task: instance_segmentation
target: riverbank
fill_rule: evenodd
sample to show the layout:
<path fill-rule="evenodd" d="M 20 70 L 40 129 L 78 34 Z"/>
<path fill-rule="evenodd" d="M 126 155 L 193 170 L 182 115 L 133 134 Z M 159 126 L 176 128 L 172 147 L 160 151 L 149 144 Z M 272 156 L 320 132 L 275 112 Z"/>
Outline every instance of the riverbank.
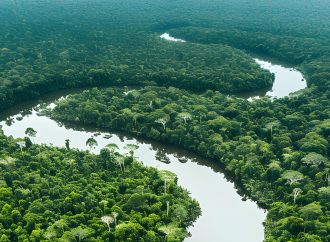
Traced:
<path fill-rule="evenodd" d="M 51 116 L 66 123 L 77 123 L 101 127 L 111 130 L 121 130 L 194 151 L 205 157 L 210 157 L 215 163 L 221 163 L 232 176 L 237 184 L 242 184 L 245 195 L 256 201 L 268 210 L 265 228 L 267 239 L 273 238 L 274 234 L 281 230 L 286 237 L 288 231 L 286 227 L 281 227 L 284 220 L 288 219 L 289 214 L 280 214 L 281 209 L 292 209 L 296 218 L 312 222 L 316 217 L 308 217 L 302 212 L 314 206 L 319 214 L 323 214 L 327 206 L 322 195 L 326 190 L 326 180 L 311 179 L 316 176 L 326 176 L 324 169 L 327 165 L 326 150 L 327 144 L 325 127 L 328 122 L 320 117 L 313 127 L 308 121 L 316 117 L 307 115 L 304 119 L 298 118 L 307 110 L 304 101 L 311 94 L 308 90 L 299 95 L 280 99 L 262 99 L 251 102 L 210 91 L 197 95 L 187 91 L 171 87 L 145 87 L 128 93 L 119 88 L 111 88 L 100 90 L 94 89 L 75 95 L 58 102 Z M 308 199 L 309 195 L 306 189 L 312 185 L 320 195 L 320 204 L 316 205 Z M 313 157 L 317 157 L 320 161 L 309 170 Z M 319 104 L 317 114 L 328 108 Z M 298 109 L 291 109 L 291 105 L 297 105 Z M 309 236 L 302 232 L 299 237 Z M 169 159 L 163 159 L 164 163 L 168 163 Z M 297 195 L 293 192 L 300 191 Z"/>
<path fill-rule="evenodd" d="M 37 135 L 34 139 L 36 143 L 50 144 L 60 147 L 64 147 L 65 139 L 69 139 L 71 147 L 82 149 L 87 149 L 85 142 L 88 138 L 93 137 L 98 143 L 93 152 L 97 153 L 105 146 L 110 143 L 118 144 L 120 153 L 125 153 L 124 146 L 128 144 L 134 144 L 139 146 L 135 153 L 136 157 L 144 162 L 144 165 L 166 170 L 173 172 L 178 176 L 178 184 L 188 190 L 191 196 L 199 202 L 202 210 L 202 215 L 188 231 L 193 235 L 184 241 L 200 241 L 203 239 L 229 241 L 233 238 L 238 241 L 243 239 L 242 234 L 236 234 L 234 230 L 239 229 L 244 232 L 244 239 L 251 242 L 264 240 L 262 223 L 265 219 L 266 213 L 250 200 L 242 201 L 242 197 L 238 194 L 234 183 L 228 181 L 217 164 L 195 155 L 179 148 L 132 137 L 132 136 L 106 132 L 103 130 L 76 125 L 65 125 L 56 122 L 44 116 L 39 116 L 37 111 L 33 111 L 33 109 L 41 109 L 35 102 L 31 102 L 31 106 L 23 112 L 18 105 L 15 110 L 11 109 L 11 116 L 6 118 L 14 121 L 11 123 L 0 122 L 6 135 L 11 135 L 16 138 L 25 136 L 24 132 L 27 127 L 32 127 L 37 131 Z M 48 99 L 47 105 L 67 94 L 61 92 Z M 16 120 L 19 116 L 21 120 Z M 207 185 L 208 189 L 204 189 Z"/>

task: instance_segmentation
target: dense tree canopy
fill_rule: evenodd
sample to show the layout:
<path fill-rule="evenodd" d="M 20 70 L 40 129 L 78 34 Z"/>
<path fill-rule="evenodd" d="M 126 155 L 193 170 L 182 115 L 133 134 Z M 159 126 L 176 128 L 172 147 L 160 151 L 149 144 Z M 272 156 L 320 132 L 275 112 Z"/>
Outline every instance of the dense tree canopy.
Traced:
<path fill-rule="evenodd" d="M 266 235 L 268 240 L 277 239 L 287 241 L 292 238 L 299 239 L 307 234 L 313 234 L 316 241 L 322 241 L 328 234 L 327 224 L 329 220 L 329 203 L 326 197 L 329 180 L 329 134 L 328 129 L 330 104 L 327 99 L 329 93 L 318 97 L 313 96 L 314 90 L 307 90 L 299 95 L 276 100 L 266 99 L 257 100 L 253 102 L 224 95 L 218 92 L 208 91 L 203 94 L 195 94 L 175 88 L 147 87 L 140 89 L 132 89 L 127 96 L 121 88 L 93 89 L 71 96 L 58 102 L 56 108 L 49 114 L 56 119 L 64 121 L 75 122 L 127 132 L 183 147 L 219 162 L 229 171 L 235 181 L 241 185 L 240 192 L 258 202 L 260 206 L 269 209 L 266 225 Z M 280 203 L 283 209 L 290 208 L 291 212 L 281 215 L 277 208 Z M 299 225 L 293 225 L 299 220 Z M 89 113 L 88 108 L 94 111 Z"/>
<path fill-rule="evenodd" d="M 180 232 L 172 236 L 172 241 L 181 241 L 187 234 L 186 228 L 199 216 L 200 210 L 197 202 L 191 199 L 186 191 L 176 185 L 174 174 L 167 172 L 160 172 L 153 168 L 145 168 L 137 161 L 133 160 L 132 156 L 123 157 L 117 153 L 112 153 L 106 149 L 102 150 L 101 155 L 93 155 L 88 152 L 82 152 L 77 150 L 34 145 L 27 146 L 21 151 L 15 140 L 0 134 L 0 241 L 84 241 L 147 241 L 162 241 L 165 235 L 161 227 L 170 226 Z M 119 159 L 125 159 L 125 172 L 120 172 L 120 168 L 115 161 Z M 164 193 L 164 173 L 170 178 L 167 184 L 167 192 Z M 177 209 L 181 209 L 185 216 L 177 217 Z M 171 203 L 167 212 L 167 202 Z M 140 186 L 145 186 L 142 193 Z"/>
<path fill-rule="evenodd" d="M 0 110 L 6 109 L 16 103 L 37 97 L 44 93 L 65 88 L 103 85 L 112 86 L 139 86 L 129 88 L 93 89 L 61 101 L 51 115 L 56 119 L 119 130 L 173 144 L 192 150 L 223 165 L 236 182 L 241 194 L 253 199 L 268 210 L 265 231 L 267 241 L 329 241 L 329 217 L 330 67 L 330 5 L 328 0 L 248 0 L 178 0 L 174 1 L 152 0 L 129 0 L 125 1 L 105 0 L 24 0 L 18 1 L 0 0 Z M 71 149 L 69 140 L 65 149 L 33 145 L 30 139 L 13 140 L 0 134 L 0 162 L 0 241 L 42 240 L 77 241 L 83 240 L 98 241 L 103 240 L 136 241 L 138 237 L 146 241 L 158 241 L 166 236 L 167 240 L 181 240 L 186 234 L 184 228 L 198 216 L 197 204 L 189 199 L 186 194 L 172 183 L 171 193 L 164 193 L 160 176 L 155 169 L 145 169 L 132 159 L 134 147 L 127 148 L 131 156 L 113 158 L 115 147 L 109 145 L 97 156 Z M 224 95 L 264 88 L 271 88 L 274 76 L 256 64 L 250 54 L 276 59 L 294 65 L 302 71 L 308 82 L 309 89 L 282 99 L 262 99 L 251 102 Z M 165 32 L 187 41 L 178 43 L 160 39 L 159 35 Z M 153 184 L 144 196 L 135 190 L 142 181 Z M 178 201 L 167 217 L 167 196 Z M 193 204 L 197 210 L 194 214 L 185 214 L 187 203 Z M 92 149 L 96 143 L 91 139 L 85 144 Z M 33 139 L 35 133 L 30 128 L 26 133 Z"/>

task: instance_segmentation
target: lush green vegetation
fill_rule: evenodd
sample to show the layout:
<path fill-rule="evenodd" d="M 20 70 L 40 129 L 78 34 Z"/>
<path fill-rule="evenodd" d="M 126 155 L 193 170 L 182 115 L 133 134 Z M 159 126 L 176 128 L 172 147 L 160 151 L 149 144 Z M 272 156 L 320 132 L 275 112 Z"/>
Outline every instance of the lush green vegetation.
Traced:
<path fill-rule="evenodd" d="M 330 44 L 329 40 L 330 36 L 330 25 L 328 20 L 330 17 L 330 7 L 329 2 L 325 0 L 317 1 L 300 1 L 296 0 L 288 1 L 282 0 L 272 1 L 268 0 L 263 2 L 234 0 L 229 6 L 224 3 L 218 5 L 212 12 L 208 18 L 209 22 L 203 25 L 199 24 L 179 25 L 170 26 L 169 31 L 173 36 L 193 42 L 205 44 L 224 44 L 256 54 L 279 60 L 283 62 L 296 65 L 303 71 L 307 78 L 309 86 L 315 84 L 319 86 L 330 80 Z M 220 8 L 224 11 L 220 14 Z"/>
<path fill-rule="evenodd" d="M 61 100 L 51 114 L 57 120 L 75 122 L 129 132 L 133 134 L 173 144 L 191 150 L 220 163 L 232 174 L 234 180 L 241 185 L 241 193 L 250 197 L 269 210 L 266 223 L 266 232 L 267 240 L 288 241 L 294 239 L 298 241 L 328 241 L 329 237 L 329 215 L 330 202 L 329 171 L 330 167 L 329 156 L 330 112 L 329 91 L 316 98 L 311 89 L 297 96 L 276 100 L 263 99 L 253 102 L 226 96 L 218 92 L 208 91 L 200 95 L 174 88 L 147 87 L 142 89 L 132 90 L 127 93 L 122 89 L 109 88 L 104 90 L 94 89 L 70 96 L 65 100 Z"/>
<path fill-rule="evenodd" d="M 39 96 L 50 91 L 71 87 L 103 85 L 136 85 L 143 88 L 124 95 L 122 89 L 92 90 L 63 101 L 52 115 L 58 119 L 126 131 L 183 147 L 213 159 L 224 166 L 239 185 L 242 195 L 251 197 L 268 210 L 265 233 L 267 241 L 329 241 L 329 167 L 330 33 L 329 19 L 330 5 L 328 0 L 248 0 L 185 0 L 167 1 L 159 0 L 97 1 L 78 0 L 25 0 L 19 1 L 1 0 L 0 8 L 0 110 L 6 109 L 15 103 Z M 2 211 L 0 227 L 4 234 L 0 239 L 14 241 L 18 234 L 35 242 L 49 226 L 58 237 L 70 235 L 72 229 L 89 227 L 90 240 L 116 236 L 116 230 L 113 224 L 109 233 L 99 217 L 103 214 L 98 202 L 84 201 L 75 207 L 63 207 L 65 203 L 51 203 L 51 196 L 61 199 L 80 199 L 86 192 L 98 200 L 110 196 L 107 212 L 112 212 L 112 206 L 117 205 L 123 212 L 118 221 L 129 225 L 126 231 L 133 230 L 144 238 L 154 236 L 159 239 L 161 226 L 168 224 L 163 230 L 181 233 L 187 223 L 182 223 L 179 230 L 177 219 L 164 217 L 164 206 L 159 213 L 159 222 L 145 222 L 156 218 L 149 218 L 153 204 L 149 204 L 140 211 L 130 212 L 121 201 L 126 196 L 135 195 L 136 186 L 143 180 L 149 181 L 150 175 L 161 181 L 155 170 L 147 170 L 132 161 L 130 174 L 119 175 L 118 168 L 108 170 L 103 167 L 104 158 L 72 150 L 66 151 L 50 147 L 33 146 L 21 153 L 14 141 L 1 135 L 1 173 L 5 172 L 0 201 Z M 227 97 L 217 92 L 233 93 L 271 86 L 273 75 L 259 67 L 246 52 L 265 56 L 296 65 L 306 76 L 310 89 L 297 96 L 276 100 L 265 99 L 253 102 Z M 67 175 L 73 169 L 82 184 L 102 183 L 100 190 L 84 189 Z M 158 35 L 166 31 L 189 42 L 173 43 L 160 39 Z M 165 196 L 155 186 L 149 192 L 157 205 Z M 122 179 L 140 180 L 128 184 L 127 195 L 119 192 Z M 76 161 L 91 160 L 71 169 L 62 161 L 67 159 Z M 47 184 L 53 184 L 54 180 L 59 181 L 61 193 L 52 194 Z M 38 204 L 26 212 L 33 214 L 24 218 L 27 198 Z M 64 218 L 68 227 L 63 232 L 53 223 Z M 78 195 L 70 196 L 66 184 L 72 185 Z M 116 196 L 98 191 L 110 186 Z M 177 88 L 199 91 L 212 90 L 199 95 Z M 52 213 L 40 217 L 50 206 L 56 206 Z M 40 199 L 49 201 L 39 209 Z M 79 215 L 73 213 L 70 209 L 77 209 Z M 156 88 L 151 85 L 175 88 Z M 190 216 L 188 222 L 195 218 L 196 214 Z M 15 214 L 8 214 L 13 207 Z M 20 181 L 33 181 L 28 184 Z"/>
<path fill-rule="evenodd" d="M 273 79 L 272 75 L 258 66 L 249 55 L 231 47 L 223 45 L 204 45 L 192 43 L 187 43 L 179 45 L 162 40 L 150 30 L 156 19 L 155 13 L 161 11 L 163 3 L 157 2 L 146 12 L 145 21 L 135 20 L 142 15 L 136 10 L 144 7 L 148 2 L 130 0 L 127 4 L 132 5 L 131 9 L 117 1 L 109 3 L 90 4 L 85 1 L 64 3 L 60 1 L 43 5 L 33 1 L 28 1 L 16 5 L 12 2 L 4 0 L 0 4 L 0 19 L 2 23 L 0 31 L 5 34 L 0 35 L 0 109 L 19 101 L 25 100 L 43 93 L 62 88 L 92 85 L 140 85 L 154 83 L 161 85 L 171 85 L 196 90 L 215 89 L 230 93 L 252 90 L 263 87 L 271 87 Z M 130 29 L 125 27 L 131 25 Z"/>
<path fill-rule="evenodd" d="M 99 156 L 69 148 L 57 148 L 46 146 L 33 145 L 28 137 L 23 141 L 5 137 L 1 132 L 0 137 L 0 242 L 27 241 L 79 241 L 84 239 L 90 241 L 164 241 L 165 235 L 168 241 L 180 241 L 187 236 L 186 228 L 200 215 L 199 204 L 188 196 L 188 192 L 177 186 L 175 175 L 169 172 L 157 170 L 153 168 L 146 168 L 133 158 L 135 147 L 131 147 L 131 154 L 126 157 L 119 155 L 116 151 L 116 146 L 112 145 L 102 149 Z M 16 143 L 20 141 L 20 148 Z"/>
<path fill-rule="evenodd" d="M 1 36 L 0 63 L 0 109 L 19 101 L 25 100 L 56 89 L 79 86 L 104 85 L 142 85 L 154 83 L 161 85 L 168 85 L 195 90 L 213 89 L 228 93 L 233 93 L 271 86 L 273 77 L 270 73 L 259 68 L 250 57 L 237 48 L 279 59 L 283 61 L 298 64 L 307 76 L 310 84 L 329 80 L 329 38 L 330 34 L 328 21 L 330 9 L 327 0 L 320 0 L 311 7 L 309 1 L 289 1 L 279 0 L 275 2 L 269 0 L 261 2 L 236 0 L 206 1 L 187 0 L 173 1 L 139 1 L 131 0 L 122 5 L 119 1 L 99 1 L 91 3 L 85 0 L 75 1 L 23 1 L 19 4 L 14 1 L 5 0 L 0 3 Z M 157 34 L 167 31 L 194 43 L 178 44 L 160 40 Z M 172 11 L 179 8 L 178 12 Z"/>
<path fill-rule="evenodd" d="M 306 39 L 289 36 L 279 36 L 271 34 L 238 30 L 219 30 L 211 28 L 189 27 L 174 29 L 170 31 L 172 35 L 189 41 L 207 44 L 226 44 L 263 56 L 272 57 L 285 62 L 299 65 L 308 77 L 309 85 L 322 80 L 324 81 L 329 79 L 329 67 L 330 45 L 328 39 L 324 40 L 305 38 Z"/>
<path fill-rule="evenodd" d="M 328 0 L 320 0 L 314 5 L 307 1 L 259 1 L 225 0 L 217 1 L 209 0 L 201 2 L 196 0 L 165 1 L 129 0 L 123 4 L 119 1 L 70 1 L 57 0 L 53 1 L 17 1 L 3 0 L 0 4 L 0 31 L 4 34 L 0 36 L 0 109 L 50 91 L 68 87 L 102 85 L 142 85 L 154 83 L 161 85 L 168 85 L 195 90 L 213 89 L 228 93 L 233 93 L 271 86 L 273 76 L 255 64 L 252 58 L 236 48 L 246 50 L 300 65 L 309 80 L 309 84 L 329 80 L 329 11 Z M 192 43 L 178 44 L 160 40 L 158 35 L 164 31 L 169 31 L 175 35 L 186 39 Z"/>

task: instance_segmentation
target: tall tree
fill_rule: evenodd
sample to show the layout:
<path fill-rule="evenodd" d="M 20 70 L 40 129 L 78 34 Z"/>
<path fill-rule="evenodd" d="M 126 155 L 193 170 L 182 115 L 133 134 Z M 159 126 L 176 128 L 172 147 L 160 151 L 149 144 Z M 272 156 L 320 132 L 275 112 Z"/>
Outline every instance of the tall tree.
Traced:
<path fill-rule="evenodd" d="M 128 150 L 131 157 L 132 159 L 134 156 L 135 149 L 136 151 L 139 147 L 138 145 L 132 144 L 128 144 L 123 148 L 126 150 Z"/>
<path fill-rule="evenodd" d="M 266 127 L 266 129 L 270 130 L 270 136 L 272 140 L 273 134 L 273 129 L 274 127 L 278 127 L 280 124 L 281 123 L 277 120 L 267 123 L 265 127 Z"/>
<path fill-rule="evenodd" d="M 34 143 L 34 137 L 36 137 L 37 131 L 36 131 L 32 128 L 30 127 L 26 129 L 25 132 L 26 135 L 32 138 L 32 139 Z"/>
<path fill-rule="evenodd" d="M 91 231 L 87 229 L 81 228 L 83 227 L 79 226 L 70 230 L 71 233 L 78 241 L 79 242 L 84 239 L 91 235 Z"/>
<path fill-rule="evenodd" d="M 123 174 L 125 171 L 125 157 L 121 156 L 117 156 L 119 157 L 116 157 L 115 162 L 120 168 Z"/>
<path fill-rule="evenodd" d="M 93 138 L 91 137 L 92 138 L 88 138 L 86 142 L 86 146 L 88 146 L 90 151 L 98 145 L 97 141 Z"/>
<path fill-rule="evenodd" d="M 179 223 L 181 224 L 183 220 L 187 218 L 188 214 L 188 213 L 186 209 L 183 205 L 178 205 L 180 206 L 177 206 L 173 212 L 174 215 L 179 219 Z"/>
<path fill-rule="evenodd" d="M 108 231 L 110 232 L 110 224 L 114 222 L 114 218 L 111 216 L 102 216 L 101 219 L 104 223 L 106 223 L 108 227 Z"/>
<path fill-rule="evenodd" d="M 296 199 L 302 192 L 303 191 L 299 188 L 294 188 L 293 191 L 293 198 L 294 198 L 293 202 L 295 203 L 296 201 Z"/>
<path fill-rule="evenodd" d="M 186 112 L 181 112 L 183 113 L 179 113 L 178 116 L 179 118 L 183 119 L 184 123 L 187 124 L 187 121 L 191 119 L 191 114 L 190 114 Z"/>
<path fill-rule="evenodd" d="M 68 151 L 69 149 L 70 151 L 70 140 L 68 139 L 65 140 L 65 145 Z"/>
<path fill-rule="evenodd" d="M 20 147 L 21 152 L 24 150 L 22 149 L 26 147 L 26 145 L 25 141 L 18 141 L 16 144 Z"/>
<path fill-rule="evenodd" d="M 157 123 L 162 124 L 164 130 L 166 130 L 166 125 L 168 121 L 168 119 L 164 118 L 160 118 L 154 121 Z"/>
<path fill-rule="evenodd" d="M 102 206 L 103 212 L 104 213 L 105 213 L 105 209 L 108 203 L 108 201 L 106 200 L 102 200 L 98 203 Z"/>
<path fill-rule="evenodd" d="M 288 171 L 285 171 L 282 175 L 283 178 L 287 180 L 287 182 L 291 185 L 300 181 L 304 179 L 304 175 L 301 173 L 297 171 L 290 170 L 286 170 Z"/>
<path fill-rule="evenodd" d="M 117 225 L 117 217 L 120 215 L 116 212 L 112 212 L 111 215 L 113 216 L 115 224 L 116 227 Z"/>

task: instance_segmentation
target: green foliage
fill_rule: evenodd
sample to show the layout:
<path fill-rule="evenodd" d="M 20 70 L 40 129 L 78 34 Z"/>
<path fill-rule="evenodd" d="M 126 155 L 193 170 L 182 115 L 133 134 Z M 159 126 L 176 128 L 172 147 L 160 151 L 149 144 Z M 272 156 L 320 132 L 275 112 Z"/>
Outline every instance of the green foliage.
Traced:
<path fill-rule="evenodd" d="M 330 114 L 326 112 L 330 108 L 327 99 L 327 93 L 320 95 L 313 94 L 312 90 L 303 93 L 298 96 L 275 100 L 263 99 L 252 102 L 232 97 L 228 97 L 218 92 L 207 91 L 201 94 L 194 94 L 190 92 L 174 88 L 154 87 L 147 87 L 134 90 L 135 98 L 125 95 L 120 88 L 93 89 L 74 95 L 58 102 L 56 108 L 49 114 L 54 118 L 62 121 L 73 122 L 77 119 L 87 124 L 131 133 L 180 146 L 220 162 L 230 173 L 233 179 L 241 184 L 239 192 L 257 201 L 259 205 L 269 209 L 266 225 L 266 237 L 270 240 L 274 238 L 296 239 L 305 232 L 304 228 L 308 225 L 309 233 L 323 238 L 323 232 L 318 228 L 326 225 L 330 215 L 324 212 L 329 208 L 328 196 L 329 167 L 328 156 L 329 144 L 327 132 L 322 129 Z M 142 195 L 135 195 L 128 198 L 128 209 L 135 207 L 141 209 L 146 205 L 142 202 Z M 172 208 L 178 224 L 185 220 L 186 210 L 180 206 Z M 97 122 L 90 121 L 88 117 L 84 118 L 82 114 L 87 106 L 92 107 L 97 117 Z M 305 107 L 308 102 L 324 103 L 307 112 Z M 167 116 L 165 129 L 154 120 Z M 160 175 L 166 184 L 170 184 L 170 175 Z M 182 119 L 183 113 L 190 118 L 185 123 Z M 318 219 L 319 226 L 309 226 Z M 95 97 L 93 103 L 88 100 L 91 96 Z M 278 202 L 282 202 L 282 208 L 278 209 Z M 134 119 L 134 115 L 139 115 L 139 119 Z M 110 117 L 106 122 L 102 122 L 106 117 Z M 121 125 L 116 126 L 119 118 Z M 202 109 L 199 105 L 203 105 L 206 109 Z M 125 119 L 120 118 L 125 114 Z M 152 100 L 152 106 L 148 105 Z"/>
<path fill-rule="evenodd" d="M 125 5 L 113 0 L 105 2 L 97 0 L 94 5 L 85 0 L 70 4 L 63 3 L 63 9 L 60 3 L 52 2 L 40 5 L 34 0 L 20 4 L 7 0 L 3 0 L 0 6 L 0 30 L 3 34 L 0 38 L 1 45 L 0 54 L 0 109 L 17 102 L 28 99 L 53 90 L 83 86 L 106 85 L 142 85 L 153 83 L 164 86 L 170 85 L 195 90 L 215 89 L 230 93 L 252 90 L 256 88 L 271 87 L 274 75 L 259 67 L 250 56 L 243 52 L 227 45 L 204 45 L 196 43 L 188 43 L 176 44 L 160 39 L 157 33 L 151 30 L 154 24 L 158 24 L 159 30 L 162 19 L 172 19 L 168 15 L 173 16 L 172 8 L 163 8 L 164 2 L 157 1 L 150 5 L 147 0 L 139 1 L 129 0 Z M 178 7 L 182 8 L 182 4 L 171 2 L 166 2 L 174 9 Z M 199 9 L 197 0 L 193 4 L 195 8 Z M 44 19 L 45 12 L 53 14 Z M 83 21 L 86 17 L 93 21 Z M 185 7 L 192 5 L 184 3 Z M 177 25 L 170 24 L 166 27 Z M 15 9 L 14 13 L 9 9 Z M 78 32 L 80 37 L 76 38 Z"/>
<path fill-rule="evenodd" d="M 165 172 L 160 172 L 153 168 L 145 168 L 141 163 L 134 160 L 130 163 L 125 164 L 125 173 L 121 173 L 115 166 L 106 168 L 110 156 L 105 158 L 99 155 L 93 155 L 88 152 L 81 152 L 75 149 L 58 148 L 34 145 L 21 151 L 15 140 L 4 136 L 0 133 L 0 139 L 3 145 L 0 149 L 0 157 L 4 157 L 10 150 L 11 158 L 16 161 L 9 164 L 2 165 L 0 172 L 0 181 L 9 180 L 11 182 L 0 182 L 0 241 L 104 241 L 111 239 L 111 241 L 137 241 L 142 237 L 151 238 L 155 241 L 160 241 L 163 235 L 158 229 L 159 226 L 165 226 L 170 223 L 177 222 L 177 215 L 172 212 L 167 216 L 166 205 L 163 201 L 164 192 L 156 184 L 162 184 L 162 177 Z M 171 189 L 166 195 L 174 206 L 181 206 L 189 211 L 183 223 L 177 226 L 183 231 L 201 214 L 198 203 L 189 197 L 188 193 L 174 183 L 170 183 Z M 38 163 L 40 167 L 36 170 L 31 168 L 31 163 Z M 179 239 L 181 242 L 187 234 L 183 233 Z M 143 189 L 142 196 L 140 191 L 141 185 Z M 161 209 L 155 210 L 155 206 Z"/>
<path fill-rule="evenodd" d="M 146 88 L 136 91 L 110 89 L 101 91 L 94 89 L 60 102 L 52 117 L 58 119 L 124 131 L 180 146 L 220 162 L 239 185 L 240 193 L 252 198 L 269 211 L 265 224 L 266 241 L 329 241 L 329 207 L 330 61 L 329 0 L 320 0 L 314 3 L 308 0 L 246 1 L 239 0 L 171 1 L 127 0 L 124 5 L 121 1 L 53 1 L 43 5 L 38 1 L 18 1 L 2 0 L 0 4 L 0 86 L 0 110 L 6 109 L 15 103 L 33 98 L 51 91 L 65 88 L 102 85 L 172 86 L 197 91 L 213 90 L 200 95 L 173 88 Z M 43 240 L 78 241 L 77 230 L 87 232 L 79 239 L 104 240 L 135 240 L 156 241 L 160 239 L 160 229 L 167 235 L 167 241 L 176 241 L 182 239 L 177 216 L 172 215 L 170 224 L 163 224 L 166 212 L 156 188 L 145 192 L 155 195 L 160 201 L 145 205 L 143 196 L 132 192 L 136 187 L 150 181 L 136 163 L 114 155 L 115 147 L 106 147 L 99 156 L 71 151 L 67 141 L 66 150 L 43 147 L 43 159 L 28 137 L 17 147 L 14 141 L 0 134 L 0 140 L 0 225 L 0 241 L 38 241 Z M 271 87 L 274 76 L 259 67 L 245 51 L 295 64 L 306 76 L 310 89 L 298 95 L 276 100 L 261 99 L 250 104 L 246 101 L 227 97 L 217 92 L 233 93 Z M 99 217 L 114 210 L 119 214 L 119 230 L 113 228 L 108 234 Z M 176 37 L 186 39 L 186 43 L 172 43 L 161 39 L 157 36 L 166 31 Z M 152 168 L 149 174 L 163 184 L 163 180 Z M 190 215 L 181 225 L 186 226 L 197 217 Z M 33 138 L 37 133 L 27 129 L 27 135 Z M 292 199 L 293 191 L 299 192 L 297 199 Z M 120 193 L 118 187 L 124 187 L 127 194 Z M 115 164 L 121 168 L 123 174 L 118 174 Z M 102 200 L 110 201 L 107 205 L 99 205 Z M 134 204 L 138 204 L 139 212 L 132 209 Z M 131 161 L 134 157 L 134 149 L 130 149 Z M 176 197 L 185 196 L 178 189 Z M 87 144 L 92 148 L 95 143 L 90 140 Z M 49 168 L 57 172 L 50 175 Z M 124 206 L 126 201 L 130 201 L 129 206 Z"/>

